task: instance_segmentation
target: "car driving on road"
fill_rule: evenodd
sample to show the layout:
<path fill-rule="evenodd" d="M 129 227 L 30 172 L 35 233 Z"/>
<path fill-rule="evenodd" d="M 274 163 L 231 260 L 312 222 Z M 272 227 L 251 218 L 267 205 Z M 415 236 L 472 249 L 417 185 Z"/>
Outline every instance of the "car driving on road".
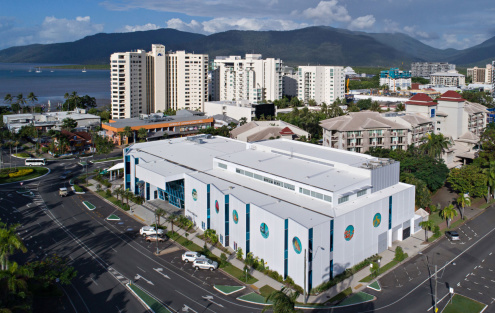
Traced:
<path fill-rule="evenodd" d="M 218 263 L 209 259 L 205 258 L 197 258 L 193 263 L 193 268 L 197 269 L 195 270 L 203 269 L 207 269 L 211 271 L 212 271 L 218 268 Z"/>
<path fill-rule="evenodd" d="M 187 251 L 189 252 L 185 252 L 182 256 L 182 260 L 187 263 L 189 262 L 193 262 L 198 258 L 206 258 L 205 256 L 198 252 L 197 252 Z"/>
<path fill-rule="evenodd" d="M 66 172 L 65 170 L 59 178 L 62 179 L 66 179 L 70 176 L 71 172 L 72 171 L 68 170 Z"/>
<path fill-rule="evenodd" d="M 450 239 L 451 241 L 455 241 L 460 240 L 459 234 L 455 231 L 448 231 L 446 232 L 445 233 L 446 237 Z"/>
<path fill-rule="evenodd" d="M 164 230 L 162 229 L 155 230 L 155 227 L 151 226 L 143 226 L 140 230 L 140 235 L 145 236 L 154 235 L 158 234 L 159 236 L 163 236 L 164 234 Z"/>

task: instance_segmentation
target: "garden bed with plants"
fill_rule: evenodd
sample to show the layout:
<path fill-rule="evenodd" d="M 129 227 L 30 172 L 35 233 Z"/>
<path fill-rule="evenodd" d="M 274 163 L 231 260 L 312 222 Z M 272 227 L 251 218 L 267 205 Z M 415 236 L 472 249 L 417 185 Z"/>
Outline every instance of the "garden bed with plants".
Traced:
<path fill-rule="evenodd" d="M 6 169 L 2 169 L 0 172 L 0 184 L 23 181 L 39 177 L 47 173 L 48 173 L 48 169 L 43 167 L 16 167 L 18 168 Z"/>

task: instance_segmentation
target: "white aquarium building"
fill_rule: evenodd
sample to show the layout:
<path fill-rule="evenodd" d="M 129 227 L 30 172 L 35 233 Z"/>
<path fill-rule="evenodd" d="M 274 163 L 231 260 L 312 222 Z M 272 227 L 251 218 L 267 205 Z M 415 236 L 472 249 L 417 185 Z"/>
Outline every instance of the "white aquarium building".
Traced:
<path fill-rule="evenodd" d="M 227 138 L 208 135 L 134 144 L 124 150 L 126 188 L 144 196 L 146 200 L 161 199 L 183 209 L 185 214 L 202 230 L 215 229 L 221 244 L 234 250 L 242 249 L 244 255 L 249 252 L 263 260 L 269 268 L 276 271 L 285 277 L 290 276 L 297 284 L 310 290 L 361 261 L 390 247 L 393 241 L 406 239 L 414 230 L 414 186 L 398 182 L 400 163 L 387 159 L 380 159 L 367 155 L 283 139 L 248 143 Z"/>

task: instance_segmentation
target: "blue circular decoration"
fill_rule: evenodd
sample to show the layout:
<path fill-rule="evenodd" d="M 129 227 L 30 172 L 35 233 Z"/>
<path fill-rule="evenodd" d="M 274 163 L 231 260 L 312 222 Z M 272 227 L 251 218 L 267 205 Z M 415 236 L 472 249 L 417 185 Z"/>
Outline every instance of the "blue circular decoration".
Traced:
<path fill-rule="evenodd" d="M 268 238 L 269 234 L 269 230 L 268 226 L 264 223 L 261 223 L 260 228 L 261 236 L 262 234 L 263 238 Z"/>
<path fill-rule="evenodd" d="M 193 189 L 192 192 L 192 197 L 194 201 L 197 201 L 197 197 L 198 197 L 196 189 Z"/>
<path fill-rule="evenodd" d="M 293 245 L 293 247 L 296 253 L 299 254 L 301 253 L 302 249 L 302 245 L 300 239 L 298 237 L 294 237 L 292 241 Z"/>
<path fill-rule="evenodd" d="M 237 224 L 239 219 L 238 216 L 238 214 L 236 210 L 233 210 L 233 219 L 235 224 Z"/>
<path fill-rule="evenodd" d="M 374 227 L 378 227 L 381 223 L 381 215 L 380 213 L 376 213 L 374 216 L 373 221 L 373 225 Z"/>
<path fill-rule="evenodd" d="M 216 213 L 219 213 L 219 204 L 217 200 L 215 200 L 215 207 Z"/>
<path fill-rule="evenodd" d="M 345 239 L 346 241 L 350 241 L 352 238 L 354 234 L 354 226 L 352 225 L 350 225 L 346 228 L 345 233 Z"/>

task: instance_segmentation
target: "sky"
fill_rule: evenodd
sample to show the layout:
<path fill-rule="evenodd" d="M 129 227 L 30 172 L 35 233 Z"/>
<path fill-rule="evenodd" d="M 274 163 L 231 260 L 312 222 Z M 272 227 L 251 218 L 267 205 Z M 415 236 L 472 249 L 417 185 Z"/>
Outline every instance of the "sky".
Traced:
<path fill-rule="evenodd" d="M 208 35 L 229 30 L 289 30 L 318 25 L 322 25 L 358 31 L 373 32 L 404 33 L 433 47 L 463 49 L 479 44 L 495 35 L 495 0 L 330 0 L 326 1 L 316 0 L 162 0 L 24 0 L 10 1 L 2 0 L 0 7 L 0 49 L 16 46 L 38 43 L 42 44 L 73 41 L 101 32 L 107 33 L 141 31 L 163 28 L 171 28 Z"/>

